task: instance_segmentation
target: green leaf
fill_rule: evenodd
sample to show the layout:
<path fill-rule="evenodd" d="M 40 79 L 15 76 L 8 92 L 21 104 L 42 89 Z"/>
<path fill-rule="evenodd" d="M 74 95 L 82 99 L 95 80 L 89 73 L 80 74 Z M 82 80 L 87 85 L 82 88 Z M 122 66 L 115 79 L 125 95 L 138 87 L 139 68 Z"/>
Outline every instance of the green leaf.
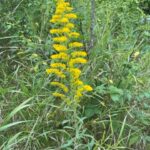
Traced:
<path fill-rule="evenodd" d="M 131 137 L 129 141 L 129 146 L 133 146 L 132 145 L 137 143 L 139 139 L 139 135 L 135 135 Z"/>
<path fill-rule="evenodd" d="M 99 85 L 101 86 L 97 86 L 95 90 L 96 90 L 97 93 L 101 94 L 105 94 L 106 93 L 106 89 L 104 85 Z"/>

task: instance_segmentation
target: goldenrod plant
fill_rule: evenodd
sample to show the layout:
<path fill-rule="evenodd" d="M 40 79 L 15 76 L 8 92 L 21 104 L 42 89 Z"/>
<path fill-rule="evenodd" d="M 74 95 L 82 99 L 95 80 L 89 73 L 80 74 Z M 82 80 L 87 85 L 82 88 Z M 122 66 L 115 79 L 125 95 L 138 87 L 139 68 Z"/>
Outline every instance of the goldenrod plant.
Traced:
<path fill-rule="evenodd" d="M 0 3 L 0 150 L 150 150 L 150 29 L 150 25 L 148 11 L 148 0 L 60 0 L 1 0 Z M 89 85 L 93 87 L 94 91 L 86 93 L 87 89 L 92 90 Z M 51 58 L 48 58 L 50 52 Z M 88 50 L 88 57 L 86 52 Z M 46 69 L 49 74 L 46 73 Z"/>
<path fill-rule="evenodd" d="M 84 58 L 88 55 L 87 54 L 84 50 L 80 50 L 83 48 L 83 43 L 79 42 L 80 33 L 76 32 L 75 27 L 75 23 L 74 25 L 73 20 L 77 19 L 77 15 L 73 12 L 73 8 L 71 7 L 69 2 L 65 2 L 64 0 L 58 0 L 56 5 L 56 9 L 55 13 L 50 21 L 50 23 L 54 24 L 55 28 L 51 29 L 50 33 L 53 37 L 53 47 L 56 52 L 56 54 L 51 55 L 52 63 L 51 61 L 50 68 L 46 70 L 47 73 L 51 75 L 55 75 L 55 79 L 54 80 L 51 84 L 52 86 L 59 87 L 59 90 L 51 94 L 55 97 L 59 97 L 67 102 L 67 104 L 71 104 L 73 101 L 80 102 L 81 98 L 82 97 L 84 92 L 91 91 L 93 90 L 91 86 L 83 83 L 83 82 L 80 78 L 82 72 L 79 67 L 79 64 L 86 64 L 88 60 Z"/>

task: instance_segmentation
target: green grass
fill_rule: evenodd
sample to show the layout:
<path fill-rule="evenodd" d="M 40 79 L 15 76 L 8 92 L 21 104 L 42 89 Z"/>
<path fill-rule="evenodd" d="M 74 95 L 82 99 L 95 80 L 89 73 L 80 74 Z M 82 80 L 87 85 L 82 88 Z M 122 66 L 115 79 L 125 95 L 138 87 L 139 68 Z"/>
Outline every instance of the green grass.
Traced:
<path fill-rule="evenodd" d="M 83 78 L 89 84 L 93 86 L 94 91 L 85 95 L 77 109 L 68 106 L 62 101 L 58 99 L 54 99 L 51 95 L 52 90 L 49 85 L 50 80 L 44 71 L 48 66 L 50 62 L 49 56 L 53 53 L 51 46 L 51 38 L 48 32 L 51 26 L 49 22 L 55 7 L 55 2 L 50 0 L 38 1 L 34 0 L 31 2 L 15 0 L 11 2 L 4 0 L 0 5 L 0 65 L 0 145 L 0 149 L 5 150 L 55 150 L 59 149 L 70 150 L 122 150 L 149 150 L 150 144 L 150 101 L 150 59 L 149 28 L 150 24 L 148 21 L 141 23 L 141 19 L 149 17 L 141 9 L 146 2 L 127 0 L 126 1 L 120 0 L 111 1 L 107 0 L 103 1 L 96 1 L 95 12 L 95 20 L 94 31 L 95 39 L 93 48 L 89 49 L 91 19 L 90 21 L 90 0 L 81 0 L 77 3 L 71 1 L 76 11 L 80 17 L 76 23 L 80 32 L 82 32 L 82 39 L 86 46 L 85 48 L 88 52 L 89 63 L 84 68 Z M 134 57 L 135 51 L 140 53 L 138 57 Z"/>

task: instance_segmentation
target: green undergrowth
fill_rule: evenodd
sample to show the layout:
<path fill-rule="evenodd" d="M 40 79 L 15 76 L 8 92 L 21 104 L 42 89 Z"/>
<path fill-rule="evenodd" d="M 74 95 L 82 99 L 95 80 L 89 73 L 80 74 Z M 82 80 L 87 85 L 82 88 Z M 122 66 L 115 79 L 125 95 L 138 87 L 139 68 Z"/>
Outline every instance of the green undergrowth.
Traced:
<path fill-rule="evenodd" d="M 79 31 L 82 33 L 82 37 L 88 56 L 89 62 L 83 69 L 83 77 L 88 84 L 92 85 L 94 92 L 86 94 L 79 105 L 77 110 L 75 111 L 61 100 L 55 99 L 51 96 L 52 89 L 49 84 L 52 79 L 47 76 L 45 72 L 50 62 L 49 56 L 54 52 L 51 46 L 52 41 L 49 32 L 51 25 L 49 21 L 55 9 L 55 1 L 48 0 L 19 1 L 20 0 L 11 1 L 5 0 L 0 3 L 0 94 L 0 149 L 5 150 L 79 150 L 122 150 L 149 150 L 150 146 L 150 45 L 149 41 L 150 35 L 150 28 L 149 15 L 141 9 L 148 7 L 148 2 L 137 0 L 116 0 L 112 1 L 108 0 L 96 0 L 95 13 L 94 36 L 94 46 L 89 49 L 91 20 L 90 16 L 91 10 L 90 0 L 81 0 L 77 3 L 74 1 L 70 1 L 79 17 L 76 23 Z"/>

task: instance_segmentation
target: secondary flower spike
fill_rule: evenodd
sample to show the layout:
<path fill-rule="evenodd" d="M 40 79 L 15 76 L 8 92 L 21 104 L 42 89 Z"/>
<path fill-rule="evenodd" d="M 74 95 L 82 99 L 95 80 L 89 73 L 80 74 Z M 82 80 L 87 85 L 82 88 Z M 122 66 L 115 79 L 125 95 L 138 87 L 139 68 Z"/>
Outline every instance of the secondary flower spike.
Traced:
<path fill-rule="evenodd" d="M 86 58 L 87 54 L 85 51 L 81 50 L 84 46 L 80 41 L 80 33 L 78 33 L 75 29 L 75 22 L 73 21 L 77 21 L 77 16 L 73 11 L 73 7 L 71 7 L 69 2 L 65 2 L 65 0 L 57 0 L 55 13 L 54 14 L 50 20 L 50 23 L 53 24 L 54 28 L 50 29 L 50 34 L 52 37 L 53 44 L 52 45 L 53 50 L 55 50 L 56 54 L 51 55 L 51 61 L 50 68 L 46 70 L 47 74 L 54 76 L 55 76 L 54 80 L 50 84 L 54 90 L 53 95 L 52 93 L 53 96 L 63 100 L 69 104 L 73 102 L 80 102 L 81 99 L 85 91 L 86 92 L 91 91 L 93 90 L 91 86 L 84 83 L 80 78 L 82 74 L 82 70 L 78 67 L 88 62 Z"/>

